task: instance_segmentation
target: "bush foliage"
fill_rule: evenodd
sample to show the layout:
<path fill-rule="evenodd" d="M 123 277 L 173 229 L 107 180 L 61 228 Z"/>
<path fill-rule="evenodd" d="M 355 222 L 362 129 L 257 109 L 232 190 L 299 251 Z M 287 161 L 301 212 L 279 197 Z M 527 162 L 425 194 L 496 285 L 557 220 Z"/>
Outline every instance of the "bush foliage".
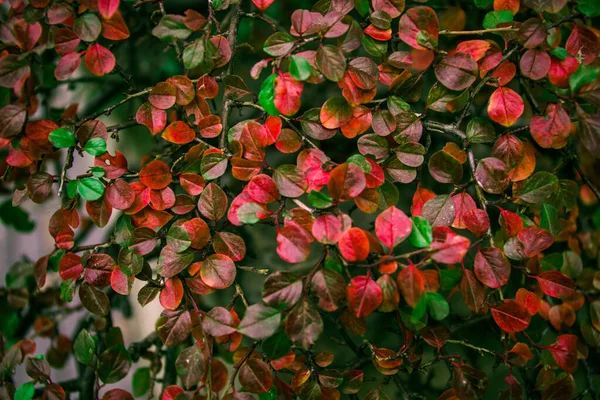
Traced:
<path fill-rule="evenodd" d="M 56 244 L 36 260 L 26 258 L 7 269 L 1 301 L 0 397 L 22 399 L 126 399 L 157 396 L 162 399 L 537 399 L 599 399 L 600 303 L 598 177 L 600 148 L 600 33 L 594 27 L 600 8 L 596 0 L 318 0 L 210 0 L 203 2 L 148 0 L 12 0 L 2 5 L 0 85 L 1 218 L 7 232 L 47 230 Z M 131 342 L 112 321 L 117 315 L 130 317 L 135 303 L 144 306 L 160 303 L 152 332 L 143 341 Z M 54 370 L 67 367 L 73 378 L 57 382 Z M 29 202 L 53 207 L 49 220 Z"/>

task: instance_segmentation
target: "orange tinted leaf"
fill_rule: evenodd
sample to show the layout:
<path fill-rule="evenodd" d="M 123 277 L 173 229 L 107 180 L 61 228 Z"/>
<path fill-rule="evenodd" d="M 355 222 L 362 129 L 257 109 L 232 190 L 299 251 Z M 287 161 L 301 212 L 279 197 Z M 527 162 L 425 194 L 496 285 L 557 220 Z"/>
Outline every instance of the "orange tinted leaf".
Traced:
<path fill-rule="evenodd" d="M 357 317 L 365 317 L 371 314 L 382 303 L 382 291 L 378 284 L 368 276 L 357 276 L 352 279 L 347 289 L 348 307 Z"/>
<path fill-rule="evenodd" d="M 154 160 L 149 163 L 141 169 L 139 175 L 140 181 L 148 187 L 152 189 L 161 189 L 169 185 L 172 177 L 171 172 L 167 164 L 159 160 Z"/>
<path fill-rule="evenodd" d="M 522 114 L 524 110 L 524 103 L 520 95 L 511 89 L 502 87 L 497 89 L 490 97 L 487 110 L 488 110 L 488 114 L 492 120 L 506 127 L 512 126 Z"/>
<path fill-rule="evenodd" d="M 529 325 L 531 317 L 526 308 L 514 300 L 505 300 L 503 304 L 497 307 L 492 307 L 492 316 L 494 320 L 503 331 L 510 333 L 519 332 L 527 328 Z"/>

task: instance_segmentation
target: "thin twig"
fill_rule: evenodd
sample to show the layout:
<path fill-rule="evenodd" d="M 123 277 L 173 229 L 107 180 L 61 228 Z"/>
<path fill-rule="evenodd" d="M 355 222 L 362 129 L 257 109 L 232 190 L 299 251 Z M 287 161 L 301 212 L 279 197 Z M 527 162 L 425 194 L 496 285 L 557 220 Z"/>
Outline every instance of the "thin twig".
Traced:
<path fill-rule="evenodd" d="M 250 357 L 258 345 L 258 341 L 255 341 L 247 352 L 241 360 L 233 366 L 233 370 L 231 373 L 230 378 L 227 385 L 223 391 L 223 397 L 222 398 L 226 397 L 230 389 L 234 387 L 236 378 L 241 368 L 244 364 Z"/>
<path fill-rule="evenodd" d="M 67 153 L 66 160 L 61 173 L 60 179 L 60 183 L 58 191 L 58 197 L 61 197 L 63 192 L 64 185 L 67 178 L 66 177 L 67 171 L 72 167 L 74 158 L 74 153 L 75 147 L 69 147 Z"/>
<path fill-rule="evenodd" d="M 455 31 L 445 30 L 439 31 L 439 35 L 482 35 L 487 33 L 502 32 L 514 32 L 519 30 L 511 26 L 508 27 L 503 27 L 486 29 L 466 31 Z"/>

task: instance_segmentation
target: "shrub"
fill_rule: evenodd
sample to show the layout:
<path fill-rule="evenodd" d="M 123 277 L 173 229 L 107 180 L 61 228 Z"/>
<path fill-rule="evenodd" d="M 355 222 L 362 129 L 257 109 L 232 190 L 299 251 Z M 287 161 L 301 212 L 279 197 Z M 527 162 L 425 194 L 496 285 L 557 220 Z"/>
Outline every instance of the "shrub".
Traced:
<path fill-rule="evenodd" d="M 599 214 L 600 94 L 599 32 L 593 27 L 600 12 L 595 0 L 501 0 L 447 1 L 361 0 L 279 1 L 212 0 L 198 4 L 162 0 L 10 1 L 1 30 L 0 77 L 0 137 L 2 189 L 1 217 L 8 233 L 47 228 L 56 245 L 7 268 L 2 299 L 0 397 L 63 399 L 77 392 L 81 399 L 119 399 L 157 395 L 164 399 L 292 399 L 485 398 L 599 399 L 600 329 Z M 143 306 L 159 301 L 161 309 L 151 335 L 132 343 L 112 320 L 130 316 L 135 302 Z M 72 378 L 57 382 L 51 370 L 67 366 Z M 49 220 L 28 201 L 54 208 Z M 14 372 L 23 364 L 28 379 Z M 105 235 L 100 243 L 88 237 Z"/>

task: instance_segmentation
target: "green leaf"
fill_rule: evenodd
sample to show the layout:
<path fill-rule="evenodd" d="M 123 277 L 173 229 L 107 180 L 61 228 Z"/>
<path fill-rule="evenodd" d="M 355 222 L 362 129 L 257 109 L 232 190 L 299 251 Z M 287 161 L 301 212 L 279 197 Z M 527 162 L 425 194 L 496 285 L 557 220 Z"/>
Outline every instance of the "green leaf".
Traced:
<path fill-rule="evenodd" d="M 105 171 L 103 167 L 97 166 L 95 166 L 90 169 L 93 176 L 97 178 L 100 178 L 104 176 L 105 175 Z"/>
<path fill-rule="evenodd" d="M 565 48 L 562 47 L 559 47 L 552 49 L 550 52 L 552 55 L 561 60 L 563 60 L 567 58 L 568 56 L 568 54 Z"/>
<path fill-rule="evenodd" d="M 267 357 L 271 360 L 274 360 L 283 356 L 288 353 L 291 347 L 292 343 L 288 336 L 282 330 L 274 335 L 266 339 L 262 344 L 262 350 Z"/>
<path fill-rule="evenodd" d="M 105 153 L 107 149 L 106 141 L 102 138 L 92 138 L 85 144 L 84 151 L 93 156 L 99 156 Z M 96 167 L 102 170 L 104 170 L 100 167 Z"/>
<path fill-rule="evenodd" d="M 64 148 L 73 147 L 75 144 L 75 138 L 72 133 L 67 130 L 63 128 L 58 128 L 50 132 L 48 139 L 57 148 Z"/>
<path fill-rule="evenodd" d="M 434 292 L 430 292 L 426 294 L 427 302 L 427 306 L 429 314 L 432 318 L 439 321 L 445 319 L 449 314 L 449 304 L 443 296 L 438 293 Z"/>
<path fill-rule="evenodd" d="M 540 171 L 532 175 L 524 182 L 519 182 L 519 185 L 513 185 L 513 195 L 518 199 L 523 202 L 537 205 L 542 203 L 552 195 L 558 188 L 558 178 L 552 173 L 545 171 Z"/>
<path fill-rule="evenodd" d="M 83 178 L 77 181 L 77 190 L 83 199 L 87 201 L 94 201 L 100 199 L 104 193 L 104 186 L 101 181 L 95 178 Z"/>
<path fill-rule="evenodd" d="M 432 242 L 432 228 L 429 222 L 424 218 L 420 216 L 415 216 L 411 218 L 412 222 L 412 230 L 408 238 L 410 243 L 414 246 L 420 248 L 424 248 L 430 246 Z"/>
<path fill-rule="evenodd" d="M 12 226 L 16 231 L 21 232 L 30 232 L 34 230 L 35 226 L 35 222 L 29 219 L 29 214 L 25 211 L 19 206 L 13 207 L 11 200 L 7 200 L 0 204 L 0 221 L 7 227 Z"/>
<path fill-rule="evenodd" d="M 493 3 L 493 0 L 474 0 L 474 2 L 477 7 L 486 9 L 491 7 Z"/>
<path fill-rule="evenodd" d="M 237 214 L 238 218 L 242 223 L 251 225 L 257 223 L 259 220 L 257 213 L 264 211 L 263 207 L 256 203 L 252 202 L 247 202 L 240 206 L 237 210 Z"/>
<path fill-rule="evenodd" d="M 72 180 L 67 183 L 67 195 L 69 199 L 73 199 L 77 194 L 78 182 L 77 180 Z"/>
<path fill-rule="evenodd" d="M 132 382 L 132 389 L 134 397 L 141 397 L 145 395 L 150 389 L 151 383 L 151 376 L 149 367 L 141 367 L 136 370 L 133 375 Z"/>
<path fill-rule="evenodd" d="M 308 200 L 311 206 L 318 209 L 323 209 L 333 206 L 333 199 L 327 194 L 320 192 L 315 191 L 311 191 L 308 195 Z"/>
<path fill-rule="evenodd" d="M 453 289 L 458 283 L 461 279 L 463 274 L 461 268 L 456 268 L 454 269 L 445 269 L 439 270 L 440 284 L 440 289 L 446 291 Z"/>
<path fill-rule="evenodd" d="M 75 293 L 76 281 L 73 279 L 65 281 L 64 280 L 61 284 L 61 290 L 60 299 L 64 302 L 68 303 L 72 301 Z"/>
<path fill-rule="evenodd" d="M 110 303 L 107 295 L 103 292 L 95 288 L 84 282 L 80 285 L 79 290 L 79 295 L 82 305 L 89 311 L 97 315 L 102 316 L 107 315 L 110 309 Z"/>
<path fill-rule="evenodd" d="M 269 390 L 268 392 L 258 394 L 258 396 L 259 400 L 276 400 L 278 397 L 278 392 L 277 388 L 274 384 Z"/>
<path fill-rule="evenodd" d="M 540 227 L 545 229 L 549 231 L 552 235 L 556 237 L 561 232 L 562 228 L 558 214 L 555 208 L 548 204 L 543 204 L 540 211 L 540 217 L 541 219 L 540 223 Z"/>
<path fill-rule="evenodd" d="M 466 131 L 466 135 L 468 140 L 473 143 L 489 143 L 495 140 L 496 134 L 495 130 L 493 126 L 489 120 L 480 117 L 476 117 L 468 122 Z"/>
<path fill-rule="evenodd" d="M 274 57 L 282 56 L 288 53 L 293 47 L 295 42 L 295 38 L 289 34 L 285 32 L 276 32 L 267 38 L 264 44 L 263 48 L 266 53 Z"/>
<path fill-rule="evenodd" d="M 85 365 L 89 365 L 93 359 L 96 349 L 96 344 L 93 338 L 86 329 L 82 329 L 77 336 L 74 342 L 73 346 L 73 350 L 76 360 Z"/>
<path fill-rule="evenodd" d="M 372 165 L 367 161 L 365 157 L 359 154 L 354 154 L 348 158 L 346 162 L 349 164 L 353 164 L 357 166 L 365 173 L 370 173 L 372 169 Z"/>
<path fill-rule="evenodd" d="M 116 383 L 126 376 L 131 366 L 132 362 L 131 357 L 123 345 L 117 345 L 108 349 L 101 354 L 99 358 L 99 362 L 98 375 L 101 381 L 105 383 Z"/>
<path fill-rule="evenodd" d="M 411 319 L 414 324 L 416 324 L 423 319 L 423 318 L 426 314 L 428 301 L 426 296 L 421 296 L 421 297 L 413 309 L 411 313 Z"/>
<path fill-rule="evenodd" d="M 581 87 L 596 80 L 598 78 L 600 71 L 600 67 L 589 65 L 581 65 L 579 69 L 569 77 L 569 83 L 572 93 L 577 93 Z"/>
<path fill-rule="evenodd" d="M 167 245 L 176 253 L 180 253 L 188 249 L 191 244 L 187 230 L 182 226 L 172 225 L 169 230 L 167 234 Z M 143 259 L 142 264 L 143 266 Z"/>
<path fill-rule="evenodd" d="M 14 395 L 14 400 L 29 400 L 33 399 L 34 394 L 35 390 L 34 383 L 32 382 L 27 382 L 18 388 Z"/>
<path fill-rule="evenodd" d="M 369 12 L 369 1 L 367 0 L 354 0 L 354 6 L 357 12 L 363 17 L 365 17 Z"/>
<path fill-rule="evenodd" d="M 497 25 L 501 23 L 512 22 L 513 20 L 513 16 L 511 12 L 506 10 L 501 10 L 499 11 L 492 11 L 486 14 L 483 23 L 483 27 L 486 29 L 491 29 L 496 28 Z"/>
<path fill-rule="evenodd" d="M 591 17 L 595 17 L 600 16 L 600 3 L 596 0 L 577 0 L 577 9 L 582 13 L 587 16 Z"/>
<path fill-rule="evenodd" d="M 575 280 L 580 276 L 583 270 L 583 263 L 581 258 L 578 254 L 574 252 L 569 250 L 562 253 L 563 258 L 563 262 L 560 271 L 566 275 Z"/>
<path fill-rule="evenodd" d="M 367 35 L 364 35 L 362 39 L 362 44 L 366 51 L 370 54 L 376 57 L 383 57 L 387 53 L 388 47 L 388 41 L 379 41 L 374 39 Z"/>
<path fill-rule="evenodd" d="M 312 69 L 308 61 L 304 57 L 298 56 L 292 56 L 290 61 L 289 72 L 292 78 L 299 81 L 303 81 L 308 79 L 310 77 Z"/>
<path fill-rule="evenodd" d="M 174 39 L 178 39 L 185 40 L 191 35 L 192 31 L 187 28 L 183 20 L 179 18 L 175 15 L 164 15 L 159 22 L 157 26 L 153 28 L 152 35 L 162 40 L 167 41 L 171 41 Z"/>
<path fill-rule="evenodd" d="M 198 38 L 184 49 L 182 57 L 183 61 L 185 67 L 189 69 L 193 69 L 201 65 L 205 61 L 206 55 L 205 47 L 206 41 L 202 38 Z"/>
<path fill-rule="evenodd" d="M 263 81 L 259 95 L 259 102 L 262 107 L 266 110 L 268 114 L 274 116 L 279 115 L 279 112 L 275 106 L 274 102 L 275 90 L 274 86 L 276 75 L 272 74 L 267 78 Z"/>

